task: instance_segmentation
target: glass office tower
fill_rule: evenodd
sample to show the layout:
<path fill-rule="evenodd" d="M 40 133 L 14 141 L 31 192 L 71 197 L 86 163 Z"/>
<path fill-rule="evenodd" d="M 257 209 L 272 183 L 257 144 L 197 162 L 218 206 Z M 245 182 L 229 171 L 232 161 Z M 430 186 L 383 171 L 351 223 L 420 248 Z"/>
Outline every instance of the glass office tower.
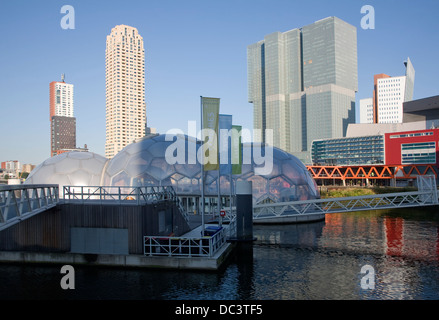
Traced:
<path fill-rule="evenodd" d="M 329 17 L 299 29 L 294 29 L 283 33 L 277 32 L 265 36 L 263 40 L 248 46 L 248 87 L 249 101 L 254 106 L 254 129 L 261 129 L 261 135 L 255 135 L 254 140 L 265 142 L 265 129 L 273 129 L 273 145 L 295 155 L 305 163 L 310 163 L 309 149 L 313 140 L 345 136 L 348 123 L 355 123 L 355 93 L 358 89 L 357 60 L 357 39 L 355 27 L 335 17 Z"/>

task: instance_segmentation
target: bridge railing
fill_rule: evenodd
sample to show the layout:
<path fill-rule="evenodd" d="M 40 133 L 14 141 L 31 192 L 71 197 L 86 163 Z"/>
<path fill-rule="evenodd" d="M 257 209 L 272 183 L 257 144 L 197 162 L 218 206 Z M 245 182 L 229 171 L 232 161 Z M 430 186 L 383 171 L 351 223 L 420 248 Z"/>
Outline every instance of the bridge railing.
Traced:
<path fill-rule="evenodd" d="M 59 201 L 58 185 L 31 185 L 22 184 L 18 185 L 8 185 L 0 186 L 0 230 L 5 228 L 26 218 L 55 206 Z"/>
<path fill-rule="evenodd" d="M 338 198 L 320 199 L 299 201 L 274 203 L 254 205 L 253 210 L 253 219 L 281 217 L 300 214 L 320 214 L 382 209 L 388 209 L 408 207 L 438 205 L 438 195 L 435 178 L 427 176 L 420 176 L 417 181 L 418 187 L 418 191 L 372 195 Z"/>
<path fill-rule="evenodd" d="M 164 200 L 173 200 L 177 199 L 173 188 L 171 187 L 152 186 L 144 187 L 118 186 L 63 186 L 63 199 L 67 202 L 87 202 L 106 201 L 111 200 L 118 204 L 127 203 L 136 204 Z"/>
<path fill-rule="evenodd" d="M 119 205 L 124 204 L 140 205 L 160 201 L 173 201 L 188 222 L 188 216 L 181 203 L 180 199 L 175 192 L 174 188 L 170 186 L 144 186 L 140 187 L 122 186 L 64 186 L 62 196 L 64 203 L 94 203 L 96 204 L 111 203 Z"/>

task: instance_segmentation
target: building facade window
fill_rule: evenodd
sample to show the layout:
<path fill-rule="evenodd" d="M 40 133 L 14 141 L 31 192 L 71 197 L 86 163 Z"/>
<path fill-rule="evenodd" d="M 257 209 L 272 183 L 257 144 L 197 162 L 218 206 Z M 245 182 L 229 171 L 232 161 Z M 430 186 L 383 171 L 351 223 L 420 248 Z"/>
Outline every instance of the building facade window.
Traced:
<path fill-rule="evenodd" d="M 436 163 L 436 153 L 435 142 L 421 142 L 419 143 L 409 143 L 401 145 L 401 164 L 432 164 Z"/>

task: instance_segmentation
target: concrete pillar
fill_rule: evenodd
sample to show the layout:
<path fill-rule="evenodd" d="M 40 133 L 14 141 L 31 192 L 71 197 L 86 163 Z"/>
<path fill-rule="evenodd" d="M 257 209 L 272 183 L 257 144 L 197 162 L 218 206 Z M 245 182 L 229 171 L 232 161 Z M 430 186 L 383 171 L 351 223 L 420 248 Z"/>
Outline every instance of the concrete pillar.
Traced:
<path fill-rule="evenodd" d="M 239 241 L 253 241 L 253 209 L 252 186 L 252 181 L 237 181 L 236 186 L 236 239 Z"/>

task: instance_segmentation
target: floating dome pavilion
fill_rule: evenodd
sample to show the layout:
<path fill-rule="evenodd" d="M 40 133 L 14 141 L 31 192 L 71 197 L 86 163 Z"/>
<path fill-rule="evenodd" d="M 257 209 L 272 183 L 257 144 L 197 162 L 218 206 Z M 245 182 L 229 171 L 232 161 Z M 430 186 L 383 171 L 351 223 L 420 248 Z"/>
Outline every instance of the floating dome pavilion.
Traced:
<path fill-rule="evenodd" d="M 197 196 L 201 195 L 201 165 L 197 157 L 197 152 L 202 142 L 185 135 L 176 135 L 168 142 L 165 135 L 155 135 L 147 137 L 124 148 L 110 160 L 95 153 L 74 151 L 57 155 L 46 160 L 35 168 L 26 180 L 24 184 L 59 184 L 60 196 L 64 186 L 172 186 L 178 195 Z M 242 173 L 238 175 L 220 174 L 220 191 L 222 195 L 229 195 L 231 191 L 230 185 L 232 178 L 232 189 L 237 181 L 243 180 L 252 181 L 254 203 L 276 202 L 315 199 L 320 197 L 316 184 L 302 162 L 294 156 L 276 148 L 263 146 L 253 143 L 243 144 L 243 156 Z M 218 171 L 206 171 L 205 178 L 205 195 L 217 196 Z M 174 163 L 168 160 L 173 157 L 180 160 Z M 258 170 L 271 169 L 261 174 Z"/>
<path fill-rule="evenodd" d="M 171 141 L 166 141 L 166 135 L 155 135 L 141 140 L 127 146 L 109 161 L 103 172 L 102 186 L 173 186 L 178 195 L 201 195 L 201 165 L 197 158 L 197 152 L 202 142 L 185 135 L 175 135 Z M 253 189 L 253 196 L 255 203 L 316 199 L 320 197 L 316 184 L 303 163 L 294 156 L 276 148 L 263 146 L 253 143 L 243 144 L 243 158 L 247 155 L 248 161 L 243 161 L 241 174 L 232 176 L 232 188 L 236 181 L 243 180 L 252 181 Z M 217 196 L 218 171 L 206 171 L 205 180 L 205 195 Z M 222 195 L 230 195 L 230 174 L 220 174 L 220 191 Z M 258 170 L 264 169 L 266 165 L 273 167 L 267 174 L 258 174 Z M 179 158 L 182 163 L 167 161 L 167 157 Z M 267 157 L 265 163 L 260 159 L 271 152 L 274 157 Z M 182 150 L 185 156 L 176 154 Z"/>
<path fill-rule="evenodd" d="M 46 160 L 33 169 L 24 183 L 27 184 L 59 184 L 59 194 L 62 195 L 64 186 L 99 186 L 101 181 L 102 173 L 105 165 L 108 160 L 104 157 L 94 153 L 90 152 L 71 151 L 51 157 Z"/>

